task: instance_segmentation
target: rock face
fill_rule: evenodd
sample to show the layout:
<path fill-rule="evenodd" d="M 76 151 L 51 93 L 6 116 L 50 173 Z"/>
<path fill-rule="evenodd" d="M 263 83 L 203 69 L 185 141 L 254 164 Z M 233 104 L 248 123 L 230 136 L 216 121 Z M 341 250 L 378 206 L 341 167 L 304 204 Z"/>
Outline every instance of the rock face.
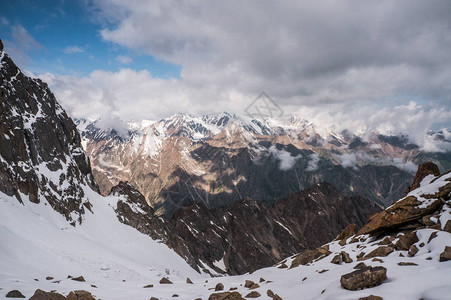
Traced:
<path fill-rule="evenodd" d="M 427 162 L 422 164 L 421 164 L 418 169 L 414 178 L 414 180 L 411 187 L 409 188 L 408 192 L 412 191 L 419 187 L 422 180 L 428 175 L 438 176 L 441 174 L 437 165 L 431 162 Z"/>
<path fill-rule="evenodd" d="M 197 117 L 179 114 L 154 122 L 130 122 L 128 134 L 119 134 L 113 129 L 100 129 L 99 121 L 91 123 L 84 120 L 78 120 L 78 126 L 85 141 L 86 149 L 95 168 L 94 176 L 104 194 L 121 181 L 128 181 L 140 191 L 159 213 L 163 213 L 170 217 L 186 201 L 202 202 L 210 208 L 232 205 L 235 201 L 248 197 L 271 204 L 276 200 L 324 181 L 332 184 L 344 194 L 359 195 L 381 205 L 388 205 L 402 196 L 412 179 L 412 175 L 393 166 L 372 165 L 370 161 L 359 161 L 360 168 L 346 168 L 341 165 L 339 155 L 365 152 L 365 156 L 374 156 L 376 161 L 382 157 L 404 157 L 417 163 L 417 157 L 421 152 L 418 147 L 410 145 L 406 142 L 375 135 L 369 144 L 349 132 L 321 136 L 310 122 L 288 118 L 282 121 L 249 119 L 226 113 L 216 115 Z M 451 165 L 451 156 L 445 156 L 444 161 L 449 160 Z M 285 164 L 285 157 L 293 164 Z"/>
<path fill-rule="evenodd" d="M 54 292 L 46 292 L 42 290 L 38 289 L 37 289 L 34 294 L 30 299 L 31 300 L 64 300 L 67 298 L 62 295 L 58 293 Z"/>
<path fill-rule="evenodd" d="M 346 289 L 351 290 L 355 290 L 367 288 L 379 285 L 385 280 L 387 279 L 387 269 L 383 267 L 380 266 L 376 267 L 368 267 L 358 270 L 352 272 L 341 276 L 340 282 L 342 286 Z"/>
<path fill-rule="evenodd" d="M 416 193 L 417 190 L 414 190 L 405 197 L 398 201 L 388 208 L 370 217 L 364 227 L 359 232 L 359 234 L 374 234 L 386 232 L 405 225 L 416 223 L 421 224 L 423 217 L 437 211 L 442 207 L 444 202 L 450 199 L 451 187 L 451 181 L 439 188 L 439 190 L 433 194 L 424 195 Z M 421 165 L 419 169 L 425 169 Z M 426 165 L 430 167 L 430 163 Z"/>
<path fill-rule="evenodd" d="M 90 162 L 81 145 L 81 138 L 74 123 L 58 103 L 46 84 L 38 79 L 31 79 L 23 74 L 4 51 L 1 44 L 0 56 L 0 155 L 2 159 L 0 163 L 0 191 L 8 195 L 16 197 L 19 202 L 29 201 L 36 203 L 46 201 L 57 211 L 64 215 L 69 222 L 81 221 L 81 216 L 85 210 L 90 208 L 89 200 L 85 196 L 82 186 L 88 186 L 93 189 L 97 189 L 91 173 Z"/>

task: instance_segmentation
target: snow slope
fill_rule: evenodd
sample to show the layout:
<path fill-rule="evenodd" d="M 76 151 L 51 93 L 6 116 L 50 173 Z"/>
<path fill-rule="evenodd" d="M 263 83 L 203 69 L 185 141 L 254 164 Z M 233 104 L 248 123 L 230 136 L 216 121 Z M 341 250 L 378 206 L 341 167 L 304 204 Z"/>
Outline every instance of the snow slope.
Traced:
<path fill-rule="evenodd" d="M 0 299 L 10 290 L 17 289 L 29 298 L 37 288 L 57 291 L 67 295 L 71 290 L 78 289 L 90 290 L 98 297 L 104 299 L 124 299 L 124 291 L 128 291 L 126 296 L 135 299 L 149 299 L 142 287 L 150 283 L 157 283 L 164 275 L 174 282 L 185 281 L 187 277 L 196 280 L 206 275 L 200 275 L 195 271 L 180 257 L 165 245 L 156 241 L 132 228 L 119 222 L 113 209 L 118 199 L 113 197 L 102 197 L 86 187 L 85 192 L 93 207 L 93 213 L 87 211 L 81 225 L 71 226 L 62 215 L 56 212 L 48 204 L 34 204 L 26 200 L 22 206 L 15 198 L 0 193 Z M 76 277 L 82 275 L 87 282 L 79 282 L 67 279 L 68 275 Z M 54 280 L 44 280 L 48 276 L 54 277 Z M 56 280 L 62 280 L 58 283 L 51 283 Z M 98 287 L 93 289 L 92 284 Z"/>

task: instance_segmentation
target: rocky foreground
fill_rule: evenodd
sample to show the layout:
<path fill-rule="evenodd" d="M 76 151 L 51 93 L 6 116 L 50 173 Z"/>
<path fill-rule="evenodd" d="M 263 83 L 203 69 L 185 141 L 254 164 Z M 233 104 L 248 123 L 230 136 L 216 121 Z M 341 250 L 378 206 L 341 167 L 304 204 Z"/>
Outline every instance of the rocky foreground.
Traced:
<path fill-rule="evenodd" d="M 421 165 L 416 177 L 417 187 L 413 186 L 410 193 L 385 210 L 372 216 L 358 233 L 354 233 L 355 226 L 351 224 L 333 241 L 314 250 L 308 250 L 283 260 L 272 267 L 258 270 L 251 274 L 213 278 L 199 278 L 179 280 L 171 276 L 162 276 L 160 280 L 133 289 L 141 289 L 140 299 L 208 299 L 212 300 L 235 299 L 392 299 L 448 299 L 451 292 L 451 172 L 436 176 L 429 171 L 431 164 Z M 68 293 L 66 298 L 63 294 L 51 297 L 38 289 L 32 299 L 108 299 L 106 291 L 96 287 L 96 282 L 92 281 L 86 291 L 93 295 L 81 291 L 75 292 L 87 296 L 75 298 Z M 73 279 L 62 279 L 61 283 L 68 281 Z M 127 290 L 122 290 L 123 295 L 127 295 Z"/>

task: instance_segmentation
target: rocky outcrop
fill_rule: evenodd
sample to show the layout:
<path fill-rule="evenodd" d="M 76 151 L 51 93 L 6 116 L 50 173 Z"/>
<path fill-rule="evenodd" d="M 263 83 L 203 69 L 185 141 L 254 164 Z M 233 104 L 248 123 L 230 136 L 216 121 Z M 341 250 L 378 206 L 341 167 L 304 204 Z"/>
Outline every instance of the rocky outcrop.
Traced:
<path fill-rule="evenodd" d="M 6 298 L 25 298 L 25 297 L 20 291 L 16 290 L 11 290 L 13 291 L 9 291 L 6 295 Z"/>
<path fill-rule="evenodd" d="M 425 163 L 424 163 L 419 166 L 415 176 L 411 187 L 409 187 L 408 192 L 412 191 L 416 189 L 421 186 L 420 185 L 421 181 L 428 175 L 438 176 L 441 174 L 437 165 L 431 162 L 427 162 Z"/>
<path fill-rule="evenodd" d="M 370 217 L 364 227 L 359 232 L 359 234 L 380 234 L 401 228 L 410 224 L 414 228 L 422 225 L 424 216 L 430 215 L 439 210 L 447 200 L 451 199 L 451 180 L 444 176 L 448 174 L 443 175 L 444 184 L 437 188 L 437 191 L 425 194 L 418 194 L 418 189 L 412 191 L 405 197 L 401 199 L 385 210 L 378 213 Z M 419 166 L 423 170 L 428 168 Z M 430 169 L 431 164 L 426 164 Z M 441 177 L 434 179 L 436 181 Z M 419 175 L 419 178 L 423 175 Z"/>
<path fill-rule="evenodd" d="M 81 138 L 74 123 L 57 101 L 47 85 L 39 79 L 33 79 L 23 74 L 1 47 L 0 54 L 0 191 L 8 195 L 16 197 L 19 202 L 30 201 L 34 203 L 46 201 L 57 211 L 64 215 L 68 221 L 74 222 L 82 220 L 81 216 L 86 209 L 90 210 L 90 204 L 84 193 L 83 186 L 98 190 L 91 174 L 90 162 L 81 145 Z"/>
<path fill-rule="evenodd" d="M 245 300 L 239 292 L 224 292 L 220 293 L 214 293 L 209 296 L 208 300 Z"/>
<path fill-rule="evenodd" d="M 367 288 L 376 286 L 381 285 L 383 281 L 387 279 L 387 269 L 380 266 L 376 267 L 372 267 L 368 266 L 370 267 L 363 268 L 341 276 L 340 282 L 342 286 L 346 289 L 351 290 L 355 290 Z"/>
<path fill-rule="evenodd" d="M 46 292 L 40 289 L 37 289 L 34 294 L 30 299 L 31 300 L 66 300 L 66 297 L 58 293 L 54 292 Z"/>

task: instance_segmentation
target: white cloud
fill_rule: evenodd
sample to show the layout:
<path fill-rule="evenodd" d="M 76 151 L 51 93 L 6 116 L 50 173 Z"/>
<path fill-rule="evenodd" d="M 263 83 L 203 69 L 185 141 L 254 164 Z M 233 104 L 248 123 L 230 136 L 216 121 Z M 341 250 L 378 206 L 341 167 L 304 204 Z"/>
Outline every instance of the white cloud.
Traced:
<path fill-rule="evenodd" d="M 69 46 L 63 49 L 64 54 L 65 53 L 67 54 L 82 53 L 86 51 L 82 48 L 78 46 Z"/>
<path fill-rule="evenodd" d="M 122 55 L 118 55 L 116 58 L 116 60 L 122 64 L 129 64 L 134 60 L 131 57 Z"/>
<path fill-rule="evenodd" d="M 316 153 L 312 153 L 309 157 L 310 160 L 309 161 L 307 166 L 306 171 L 314 171 L 318 169 L 318 163 L 320 159 L 319 155 Z"/>
<path fill-rule="evenodd" d="M 269 148 L 269 153 L 273 155 L 279 162 L 279 166 L 280 170 L 285 171 L 289 170 L 289 169 L 293 168 L 297 160 L 303 156 L 300 155 L 296 156 L 292 156 L 291 153 L 283 149 L 281 150 L 277 149 L 274 145 Z"/>
<path fill-rule="evenodd" d="M 44 49 L 44 47 L 35 40 L 22 25 L 16 25 L 11 27 L 11 40 L 7 40 L 3 41 L 5 49 L 12 58 L 16 64 L 20 66 L 25 65 L 30 59 L 29 53 Z"/>

